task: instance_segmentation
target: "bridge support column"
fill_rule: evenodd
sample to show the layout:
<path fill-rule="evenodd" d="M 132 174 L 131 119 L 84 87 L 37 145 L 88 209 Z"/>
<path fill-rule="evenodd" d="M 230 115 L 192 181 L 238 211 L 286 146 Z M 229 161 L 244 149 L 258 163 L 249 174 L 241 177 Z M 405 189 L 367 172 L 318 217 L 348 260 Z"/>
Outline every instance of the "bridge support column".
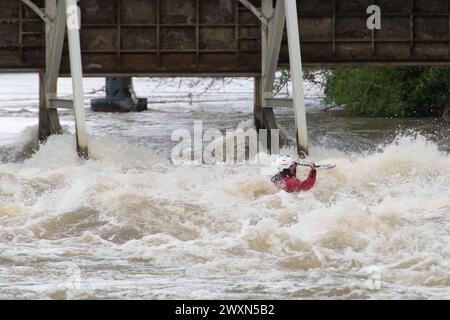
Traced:
<path fill-rule="evenodd" d="M 291 73 L 293 88 L 293 103 L 295 115 L 295 120 L 297 135 L 297 142 L 298 150 L 304 152 L 307 156 L 309 152 L 307 124 L 306 112 L 304 98 L 303 76 L 299 27 L 296 0 L 284 0 L 285 2 L 287 30 L 288 38 Z"/>
<path fill-rule="evenodd" d="M 275 9 L 273 7 L 273 0 L 262 0 L 262 6 L 261 11 L 256 15 L 260 18 L 262 25 L 262 69 L 261 84 L 258 79 L 255 82 L 255 124 L 258 129 L 278 130 L 278 126 L 274 115 L 273 107 L 290 106 L 294 107 L 295 115 L 296 132 L 297 144 L 299 155 L 303 155 L 308 154 L 308 143 L 306 114 L 304 100 L 303 77 L 297 9 L 296 0 L 278 0 Z M 273 95 L 273 84 L 277 69 L 284 28 L 287 24 L 289 51 L 293 87 L 293 99 L 275 99 Z M 242 3 L 253 11 L 257 10 L 247 1 L 241 0 Z"/>
<path fill-rule="evenodd" d="M 271 77 L 270 66 L 269 49 L 271 40 L 271 36 L 270 32 L 271 28 L 269 24 L 264 21 L 268 21 L 268 17 L 272 16 L 274 11 L 273 8 L 273 0 L 262 0 L 261 4 L 262 4 L 260 15 L 262 18 L 262 48 L 261 77 L 256 77 L 254 90 L 255 94 L 255 102 L 254 111 L 255 125 L 258 130 L 267 130 L 268 144 L 268 150 L 270 153 L 279 152 L 279 147 L 272 151 L 272 139 L 279 139 L 275 145 L 279 146 L 280 138 L 280 132 L 274 114 L 273 109 L 267 107 L 265 101 L 267 83 L 272 82 L 271 95 L 273 90 L 273 83 L 275 71 Z"/>
<path fill-rule="evenodd" d="M 80 26 L 81 20 L 79 14 L 79 8 L 76 0 L 45 0 L 46 10 L 42 17 L 46 24 L 46 71 L 45 76 L 40 74 L 40 115 L 39 136 L 41 140 L 45 140 L 50 134 L 56 134 L 61 132 L 61 128 L 58 117 L 57 109 L 62 108 L 74 109 L 75 119 L 77 150 L 80 157 L 88 159 L 88 146 L 84 102 L 83 77 L 80 37 Z M 59 99 L 57 93 L 57 84 L 59 76 L 65 36 L 66 28 L 69 48 L 70 64 L 73 92 L 73 100 Z"/>
<path fill-rule="evenodd" d="M 56 92 L 56 82 L 52 85 L 48 78 L 50 71 L 50 67 L 52 64 L 52 52 L 55 27 L 54 23 L 50 23 L 47 19 L 45 28 L 46 32 L 46 73 L 39 73 L 39 97 L 40 95 L 39 104 L 39 140 L 44 143 L 50 135 L 60 134 L 62 131 L 57 110 L 58 109 L 51 109 L 48 104 L 49 98 L 48 96 L 50 92 Z M 46 9 L 45 13 L 47 18 L 55 21 L 57 17 L 57 5 L 56 0 L 45 0 Z"/>
<path fill-rule="evenodd" d="M 83 75 L 80 38 L 81 17 L 79 15 L 79 8 L 77 4 L 77 0 L 65 0 L 66 6 L 66 15 L 68 39 L 71 71 L 73 92 L 73 107 L 75 115 L 76 137 L 78 154 L 83 158 L 88 158 L 88 146 L 85 115 L 84 102 Z"/>
<path fill-rule="evenodd" d="M 138 112 L 147 110 L 147 99 L 143 98 L 137 98 L 134 92 L 132 78 L 130 77 L 108 77 L 106 80 L 106 98 L 91 100 L 91 109 L 95 112 Z"/>
<path fill-rule="evenodd" d="M 257 130 L 264 129 L 263 109 L 262 106 L 262 81 L 261 77 L 255 77 L 254 80 L 254 120 L 255 126 Z"/>

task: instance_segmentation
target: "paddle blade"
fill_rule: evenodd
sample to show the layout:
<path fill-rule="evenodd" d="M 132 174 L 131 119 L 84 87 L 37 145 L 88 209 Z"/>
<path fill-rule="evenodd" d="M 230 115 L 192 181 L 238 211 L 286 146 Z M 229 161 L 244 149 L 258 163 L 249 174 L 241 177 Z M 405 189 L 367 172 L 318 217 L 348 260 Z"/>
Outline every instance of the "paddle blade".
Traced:
<path fill-rule="evenodd" d="M 318 165 L 315 167 L 322 169 L 334 169 L 338 166 L 334 164 L 326 164 L 324 165 Z M 299 165 L 305 167 L 309 167 L 309 164 L 296 163 Z"/>
<path fill-rule="evenodd" d="M 318 165 L 317 167 L 321 169 L 327 169 L 325 170 L 334 169 L 338 166 L 334 164 L 330 164 L 328 165 Z"/>

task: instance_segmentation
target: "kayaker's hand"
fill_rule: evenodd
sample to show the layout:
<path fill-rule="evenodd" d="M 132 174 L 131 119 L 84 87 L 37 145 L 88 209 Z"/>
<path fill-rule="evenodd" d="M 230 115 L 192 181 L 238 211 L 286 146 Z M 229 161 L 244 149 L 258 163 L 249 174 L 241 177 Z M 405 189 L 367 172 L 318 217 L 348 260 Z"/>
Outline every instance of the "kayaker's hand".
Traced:
<path fill-rule="evenodd" d="M 315 163 L 313 162 L 309 164 L 309 165 L 312 170 L 316 170 L 317 168 Z"/>

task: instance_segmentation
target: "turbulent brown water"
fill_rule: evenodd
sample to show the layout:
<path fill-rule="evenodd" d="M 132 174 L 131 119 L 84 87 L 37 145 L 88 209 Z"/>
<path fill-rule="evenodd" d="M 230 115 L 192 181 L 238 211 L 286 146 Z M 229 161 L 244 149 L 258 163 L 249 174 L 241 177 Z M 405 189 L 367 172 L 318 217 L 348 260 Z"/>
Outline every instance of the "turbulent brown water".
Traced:
<path fill-rule="evenodd" d="M 144 79 L 137 81 L 138 92 L 152 99 L 151 111 L 125 115 L 88 114 L 91 160 L 84 162 L 76 157 L 70 113 L 61 115 L 69 134 L 52 138 L 34 153 L 36 106 L 35 98 L 27 97 L 16 87 L 0 90 L 0 131 L 4 138 L 0 147 L 0 260 L 0 298 L 53 299 L 125 298 L 130 299 L 192 298 L 335 299 L 397 298 L 401 299 L 450 298 L 450 131 L 448 123 L 431 120 L 401 120 L 353 118 L 339 113 L 320 113 L 317 100 L 308 100 L 313 158 L 319 162 L 338 164 L 337 170 L 319 172 L 318 184 L 312 192 L 296 195 L 277 191 L 257 165 L 173 166 L 167 158 L 173 145 L 169 140 L 173 130 L 181 127 L 191 129 L 194 120 L 203 119 L 205 127 L 216 127 L 222 130 L 251 125 L 251 82 L 246 80 L 205 95 L 195 95 L 192 106 L 186 97 L 190 87 L 174 90 L 157 88 Z M 34 77 L 17 76 L 0 76 L 0 83 L 18 82 L 33 87 L 26 93 L 34 97 Z M 278 115 L 288 134 L 292 135 L 292 115 L 284 111 Z M 87 80 L 86 87 L 101 88 L 101 80 Z M 17 92 L 18 97 L 5 96 L 11 92 Z"/>

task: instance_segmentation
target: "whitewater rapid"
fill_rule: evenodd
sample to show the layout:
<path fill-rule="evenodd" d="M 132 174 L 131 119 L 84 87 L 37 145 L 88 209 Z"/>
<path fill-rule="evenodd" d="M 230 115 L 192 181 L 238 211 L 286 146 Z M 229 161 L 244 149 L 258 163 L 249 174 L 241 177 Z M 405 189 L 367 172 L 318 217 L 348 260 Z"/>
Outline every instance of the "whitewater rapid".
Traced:
<path fill-rule="evenodd" d="M 450 299 L 450 130 L 447 122 L 353 118 L 331 113 L 311 112 L 319 103 L 307 99 L 312 161 L 337 164 L 337 170 L 319 171 L 317 186 L 310 192 L 298 194 L 281 193 L 270 183 L 269 163 L 207 166 L 191 165 L 173 165 L 168 157 L 173 146 L 170 141 L 171 132 L 179 128 L 191 129 L 195 120 L 204 120 L 205 130 L 211 127 L 222 130 L 251 127 L 252 111 L 252 82 L 247 80 L 215 93 L 194 94 L 194 103 L 189 103 L 190 88 L 156 88 L 144 79 L 135 82 L 139 95 L 150 97 L 150 111 L 138 114 L 115 115 L 87 113 L 89 137 L 90 161 L 81 161 L 76 154 L 72 113 L 60 112 L 65 131 L 64 135 L 51 137 L 45 145 L 37 144 L 37 85 L 28 75 L 0 77 L 0 140 L 0 299 L 318 299 Z M 293 115 L 282 110 L 277 116 L 292 137 Z M 85 83 L 87 90 L 97 89 L 103 85 L 102 79 L 87 79 Z M 64 80 L 60 89 L 65 92 L 70 83 Z M 293 149 L 283 149 L 284 154 L 295 154 Z M 308 171 L 301 169 L 300 176 L 305 177 Z"/>
<path fill-rule="evenodd" d="M 76 156 L 72 135 L 53 137 L 30 158 L 22 162 L 0 164 L 0 298 L 87 298 L 91 297 L 156 298 L 289 298 L 448 298 L 450 282 L 450 156 L 420 135 L 399 137 L 380 152 L 337 157 L 327 157 L 327 150 L 319 147 L 312 151 L 319 161 L 337 163 L 337 170 L 320 172 L 317 186 L 311 193 L 291 194 L 277 191 L 256 165 L 216 166 L 173 166 L 150 151 L 113 139 L 90 137 L 91 160 L 84 162 Z M 70 287 L 65 279 L 74 269 L 79 273 L 79 285 Z M 376 288 L 370 285 L 371 277 L 375 277 Z"/>

